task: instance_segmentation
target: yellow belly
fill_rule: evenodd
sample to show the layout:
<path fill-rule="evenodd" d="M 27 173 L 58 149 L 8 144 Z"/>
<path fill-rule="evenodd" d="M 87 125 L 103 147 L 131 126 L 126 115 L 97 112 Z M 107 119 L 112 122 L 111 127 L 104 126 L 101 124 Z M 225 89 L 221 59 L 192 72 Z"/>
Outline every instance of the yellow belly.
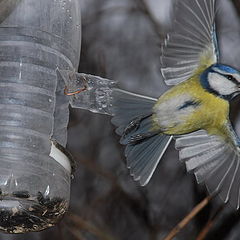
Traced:
<path fill-rule="evenodd" d="M 225 100 L 210 93 L 203 89 L 199 82 L 198 78 L 196 76 L 172 88 L 159 98 L 159 99 L 154 107 L 153 122 L 154 120 L 154 129 L 159 129 L 166 134 L 173 135 L 184 134 L 192 132 L 201 129 L 205 129 L 210 133 L 216 131 L 215 129 L 219 129 L 227 121 L 229 113 L 229 103 Z M 181 100 L 183 103 L 186 99 L 191 99 L 196 102 L 195 106 L 189 106 L 189 108 L 184 108 L 180 110 Z"/>

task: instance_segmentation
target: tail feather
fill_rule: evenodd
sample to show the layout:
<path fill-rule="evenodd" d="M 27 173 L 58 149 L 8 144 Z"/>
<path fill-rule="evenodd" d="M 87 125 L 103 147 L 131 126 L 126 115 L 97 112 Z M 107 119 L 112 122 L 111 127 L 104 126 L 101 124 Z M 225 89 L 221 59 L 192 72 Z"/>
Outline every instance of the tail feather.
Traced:
<path fill-rule="evenodd" d="M 152 121 L 150 116 L 149 118 L 145 119 L 141 122 L 139 127 L 138 128 L 138 129 L 132 131 L 125 135 L 125 131 L 123 131 L 123 133 L 121 137 L 120 142 L 121 144 L 125 145 L 131 142 L 131 138 L 134 138 L 134 136 L 139 135 L 144 133 L 148 133 L 149 131 L 152 127 Z M 126 127 L 125 125 L 124 130 Z"/>
<path fill-rule="evenodd" d="M 130 154 L 126 156 L 127 158 L 127 165 L 130 170 L 131 175 L 133 176 L 135 180 L 139 180 L 141 185 L 143 186 L 147 184 L 151 178 L 157 166 L 170 142 L 171 138 L 170 136 L 162 135 L 157 135 L 153 137 L 152 137 L 145 142 L 139 144 L 134 146 L 130 145 L 127 147 L 132 148 Z"/>
<path fill-rule="evenodd" d="M 130 168 L 130 172 L 134 179 L 134 180 L 139 181 L 142 186 L 146 185 L 151 178 L 158 164 L 171 140 L 171 136 L 166 135 L 153 132 L 152 127 L 152 120 L 151 116 L 153 107 L 156 102 L 156 99 L 143 96 L 117 89 L 114 89 L 113 94 L 113 116 L 112 122 L 117 128 L 116 133 L 122 136 L 120 142 L 121 144 L 126 145 L 125 151 L 125 155 L 127 159 L 127 167 Z M 131 141 L 138 136 L 141 141 Z M 133 125 L 135 122 L 140 123 L 134 129 Z"/>
<path fill-rule="evenodd" d="M 112 94 L 113 100 L 113 112 L 114 116 L 112 119 L 112 123 L 116 126 L 118 127 L 116 131 L 117 135 L 122 135 L 124 131 L 124 130 L 131 120 L 141 115 L 150 115 L 152 112 L 152 108 L 155 103 L 156 103 L 157 99 L 156 99 L 135 94 L 122 90 L 118 89 L 114 89 Z"/>

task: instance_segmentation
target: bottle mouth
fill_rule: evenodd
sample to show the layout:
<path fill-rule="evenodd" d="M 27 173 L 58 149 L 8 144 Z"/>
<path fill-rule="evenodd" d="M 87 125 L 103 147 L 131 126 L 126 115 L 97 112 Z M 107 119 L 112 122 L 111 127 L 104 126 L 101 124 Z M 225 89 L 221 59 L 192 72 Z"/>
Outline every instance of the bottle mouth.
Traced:
<path fill-rule="evenodd" d="M 0 207 L 0 230 L 6 233 L 24 233 L 29 232 L 40 231 L 53 226 L 63 217 L 68 208 L 68 201 L 63 199 L 64 198 L 56 197 L 50 198 L 45 196 L 40 192 L 35 196 L 31 196 L 26 192 L 20 191 L 12 194 L 12 196 L 1 196 Z"/>

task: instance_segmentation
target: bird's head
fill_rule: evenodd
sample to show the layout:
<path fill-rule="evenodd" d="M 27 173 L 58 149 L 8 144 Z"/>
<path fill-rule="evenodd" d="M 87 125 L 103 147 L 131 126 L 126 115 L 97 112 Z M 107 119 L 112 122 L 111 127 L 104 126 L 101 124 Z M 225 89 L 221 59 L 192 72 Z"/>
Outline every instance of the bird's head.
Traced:
<path fill-rule="evenodd" d="M 227 100 L 230 100 L 239 94 L 240 94 L 240 72 L 233 68 L 232 67 L 220 64 L 214 64 L 205 70 L 202 74 L 200 80 L 203 88 L 219 97 L 223 98 Z"/>

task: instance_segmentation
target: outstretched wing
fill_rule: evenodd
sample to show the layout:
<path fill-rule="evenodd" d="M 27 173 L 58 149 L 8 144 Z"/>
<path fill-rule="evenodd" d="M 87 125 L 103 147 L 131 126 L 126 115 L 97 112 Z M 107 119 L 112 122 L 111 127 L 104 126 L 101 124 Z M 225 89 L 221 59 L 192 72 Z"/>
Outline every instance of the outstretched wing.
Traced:
<path fill-rule="evenodd" d="M 212 135 L 208 134 L 204 129 L 193 133 L 181 136 L 176 139 L 176 148 L 180 150 L 179 155 L 180 160 L 185 162 L 187 171 L 194 173 L 198 183 L 204 183 L 211 195 L 212 194 L 218 193 L 220 197 L 225 203 L 228 202 L 235 208 L 239 209 L 240 205 L 240 150 L 237 138 L 229 122 L 225 127 L 223 135 L 227 135 L 226 140 L 222 136 Z"/>
<path fill-rule="evenodd" d="M 207 68 L 218 61 L 218 48 L 215 28 L 216 2 L 218 0 L 177 0 L 174 13 L 175 17 L 172 32 L 168 34 L 166 39 L 162 47 L 161 58 L 161 72 L 167 85 L 175 85 L 188 79 L 198 70 Z"/>

